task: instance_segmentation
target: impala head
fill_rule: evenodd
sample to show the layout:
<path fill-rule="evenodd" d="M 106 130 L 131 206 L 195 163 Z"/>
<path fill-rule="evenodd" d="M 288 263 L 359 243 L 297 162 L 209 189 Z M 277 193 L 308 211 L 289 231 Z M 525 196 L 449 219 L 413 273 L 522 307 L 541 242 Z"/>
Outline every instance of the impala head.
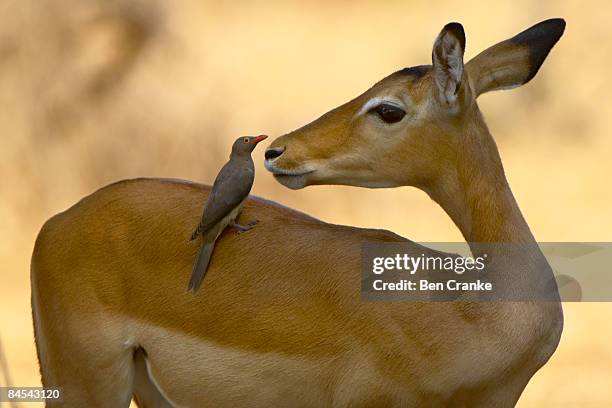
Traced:
<path fill-rule="evenodd" d="M 528 82 L 536 73 L 551 49 L 563 33 L 565 25 L 563 19 L 552 19 L 540 23 L 513 37 L 487 49 L 464 65 L 465 36 L 462 25 L 452 22 L 443 28 L 434 43 L 432 55 L 432 64 L 403 69 L 390 75 L 353 100 L 325 114 L 313 122 L 275 140 L 267 150 L 265 164 L 279 182 L 290 188 L 296 189 L 315 184 L 339 184 L 370 187 L 389 187 L 407 185 L 421 187 L 437 180 L 453 167 L 460 155 L 467 160 L 472 149 L 469 144 L 488 144 L 477 137 L 490 137 L 477 107 L 476 98 L 482 93 L 519 86 Z"/>

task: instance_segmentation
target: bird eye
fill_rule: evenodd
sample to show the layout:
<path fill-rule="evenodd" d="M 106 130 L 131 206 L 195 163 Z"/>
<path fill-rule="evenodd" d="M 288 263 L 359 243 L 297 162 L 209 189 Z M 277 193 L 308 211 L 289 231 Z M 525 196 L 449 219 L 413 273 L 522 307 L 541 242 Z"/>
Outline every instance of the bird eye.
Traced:
<path fill-rule="evenodd" d="M 384 104 L 384 103 L 377 106 L 372 109 L 385 123 L 396 123 L 403 119 L 406 114 L 404 110 L 396 106 L 389 104 Z"/>
<path fill-rule="evenodd" d="M 249 143 L 249 138 L 244 138 L 243 141 L 245 143 Z"/>

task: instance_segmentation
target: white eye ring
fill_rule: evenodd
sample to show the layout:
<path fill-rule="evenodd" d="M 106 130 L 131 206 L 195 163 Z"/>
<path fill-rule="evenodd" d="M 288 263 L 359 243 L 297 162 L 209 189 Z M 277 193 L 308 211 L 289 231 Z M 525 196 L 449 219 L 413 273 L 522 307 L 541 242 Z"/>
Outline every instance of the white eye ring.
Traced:
<path fill-rule="evenodd" d="M 374 108 L 382 104 L 391 105 L 403 110 L 406 111 L 404 104 L 398 99 L 395 97 L 388 96 L 390 97 L 376 97 L 372 98 L 366 102 L 355 116 L 359 116 L 370 111 Z"/>
<path fill-rule="evenodd" d="M 369 112 L 377 115 L 384 123 L 388 124 L 392 124 L 400 122 L 406 115 L 406 111 L 399 107 L 394 104 L 393 105 L 385 103 L 383 103 L 372 108 Z"/>

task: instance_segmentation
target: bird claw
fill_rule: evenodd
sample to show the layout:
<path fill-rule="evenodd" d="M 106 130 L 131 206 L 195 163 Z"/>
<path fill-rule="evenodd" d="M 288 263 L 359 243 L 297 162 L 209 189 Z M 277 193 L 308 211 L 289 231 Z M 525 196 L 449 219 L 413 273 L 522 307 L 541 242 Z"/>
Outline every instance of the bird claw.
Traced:
<path fill-rule="evenodd" d="M 193 232 L 191 236 L 190 241 L 192 241 L 199 237 L 201 234 L 202 236 L 202 225 L 200 222 Z"/>
<path fill-rule="evenodd" d="M 252 229 L 259 221 L 257 220 L 253 220 L 246 225 L 242 225 L 234 223 L 232 226 L 237 229 L 236 234 L 238 235 L 248 231 Z"/>
<path fill-rule="evenodd" d="M 248 231 L 253 228 L 251 227 L 253 226 L 250 226 L 243 229 L 240 229 L 236 231 L 236 234 L 239 235 Z"/>

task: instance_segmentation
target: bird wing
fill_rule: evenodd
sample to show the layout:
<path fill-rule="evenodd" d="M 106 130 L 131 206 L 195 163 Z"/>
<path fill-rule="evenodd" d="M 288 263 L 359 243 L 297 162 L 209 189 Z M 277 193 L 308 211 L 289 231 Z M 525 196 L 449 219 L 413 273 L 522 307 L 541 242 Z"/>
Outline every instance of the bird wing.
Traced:
<path fill-rule="evenodd" d="M 254 178 L 254 170 L 252 165 L 239 163 L 234 163 L 230 160 L 222 169 L 216 178 L 204 209 L 200 225 L 203 234 L 219 222 L 243 201 L 248 196 L 252 186 Z"/>

